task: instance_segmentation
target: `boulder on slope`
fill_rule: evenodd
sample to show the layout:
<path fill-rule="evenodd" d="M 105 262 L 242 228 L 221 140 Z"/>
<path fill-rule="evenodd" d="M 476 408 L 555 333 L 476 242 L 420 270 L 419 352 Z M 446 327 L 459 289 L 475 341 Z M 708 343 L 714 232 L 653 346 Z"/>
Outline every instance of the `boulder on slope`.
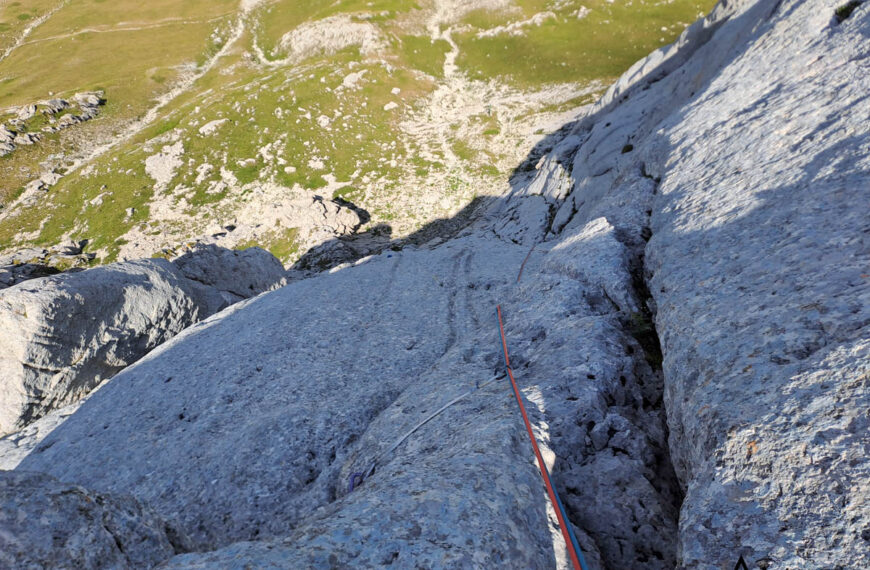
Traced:
<path fill-rule="evenodd" d="M 0 568 L 63 568 L 100 569 L 149 568 L 178 553 L 189 550 L 189 543 L 185 536 L 165 523 L 160 517 L 131 497 L 96 494 L 78 486 L 60 482 L 44 473 L 0 471 Z"/>
<path fill-rule="evenodd" d="M 285 271 L 280 261 L 269 252 L 257 247 L 253 247 L 243 250 L 232 250 L 211 244 L 198 246 L 172 260 L 173 265 L 178 268 L 186 278 L 217 289 L 241 300 L 274 288 L 279 284 L 284 284 Z"/>
<path fill-rule="evenodd" d="M 0 337 L 0 435 L 15 431 L 48 412 L 76 401 L 100 383 L 192 324 L 213 314 L 232 303 L 284 283 L 282 265 L 270 254 L 257 248 L 237 253 L 211 247 L 195 249 L 175 263 L 160 259 L 118 263 L 75 273 L 68 273 L 27 281 L 0 291 L 0 328 L 11 332 Z"/>
<path fill-rule="evenodd" d="M 0 328 L 11 333 L 0 337 L 0 433 L 9 433 L 40 417 L 49 411 L 74 402 L 106 378 L 113 375 L 191 324 L 222 309 L 227 303 L 218 291 L 184 278 L 169 261 L 156 259 L 114 264 L 82 272 L 62 274 L 28 281 L 0 291 Z"/>

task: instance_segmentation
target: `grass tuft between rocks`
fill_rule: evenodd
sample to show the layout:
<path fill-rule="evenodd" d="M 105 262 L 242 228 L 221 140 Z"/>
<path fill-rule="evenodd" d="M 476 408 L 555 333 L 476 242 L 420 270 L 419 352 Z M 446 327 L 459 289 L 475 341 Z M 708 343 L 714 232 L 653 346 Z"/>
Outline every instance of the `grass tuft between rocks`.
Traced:
<path fill-rule="evenodd" d="M 863 3 L 859 0 L 853 0 L 838 7 L 835 11 L 835 15 L 838 24 L 841 23 L 851 16 L 855 9 Z"/>

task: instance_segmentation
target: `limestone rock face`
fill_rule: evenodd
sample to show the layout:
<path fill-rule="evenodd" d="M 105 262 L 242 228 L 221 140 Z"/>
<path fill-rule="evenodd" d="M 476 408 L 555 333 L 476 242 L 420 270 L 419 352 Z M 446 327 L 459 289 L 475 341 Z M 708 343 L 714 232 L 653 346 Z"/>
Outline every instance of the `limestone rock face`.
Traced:
<path fill-rule="evenodd" d="M 244 299 L 274 288 L 284 281 L 284 268 L 280 261 L 267 251 L 254 247 L 243 250 L 232 250 L 212 245 L 201 245 L 172 260 L 173 264 L 186 278 L 217 289 L 233 296 L 238 300 Z"/>
<path fill-rule="evenodd" d="M 666 393 L 675 469 L 687 486 L 680 539 L 683 565 L 692 569 L 732 548 L 754 561 L 769 559 L 771 568 L 870 566 L 870 463 L 867 459 L 870 398 L 870 252 L 867 205 L 870 201 L 870 74 L 867 67 L 870 6 L 865 4 L 839 25 L 832 17 L 836 2 L 786 2 L 756 31 L 761 37 L 738 50 L 731 65 L 700 91 L 679 117 L 671 116 L 649 143 L 651 155 L 678 157 L 678 168 L 656 167 L 652 173 L 662 179 L 655 202 L 647 264 L 665 358 Z M 764 38 L 782 38 L 787 58 L 763 48 Z"/>
<path fill-rule="evenodd" d="M 634 66 L 570 135 L 580 140 L 563 143 L 573 166 L 574 188 L 554 218 L 554 236 L 575 233 L 603 213 L 620 233 L 633 216 L 612 206 L 631 197 L 643 183 L 652 189 L 644 273 L 664 356 L 665 393 L 672 462 L 686 493 L 681 509 L 677 558 L 679 568 L 732 568 L 739 555 L 756 568 L 863 567 L 869 565 L 870 465 L 866 459 L 870 320 L 870 254 L 866 241 L 866 204 L 870 191 L 870 118 L 865 101 L 870 85 L 866 64 L 870 11 L 862 4 L 842 23 L 833 15 L 840 2 L 777 2 L 722 2 L 705 22 L 691 26 L 679 43 L 691 48 L 690 58 L 677 57 L 667 48 Z M 704 30 L 710 42 L 698 45 L 692 38 Z"/>
<path fill-rule="evenodd" d="M 7 568 L 73 568 L 92 569 L 149 568 L 179 552 L 185 551 L 188 545 L 185 537 L 170 527 L 151 511 L 131 497 L 108 496 L 92 493 L 78 486 L 64 483 L 42 473 L 0 471 L 0 566 Z"/>
<path fill-rule="evenodd" d="M 606 266 L 580 276 L 561 262 L 563 252 L 549 253 L 549 245 L 529 256 L 520 285 L 515 279 L 529 248 L 496 238 L 485 220 L 482 227 L 437 247 L 387 252 L 352 267 L 294 282 L 277 291 L 240 304 L 191 328 L 111 380 L 24 459 L 21 469 L 40 469 L 98 490 L 133 494 L 191 535 L 198 549 L 226 547 L 211 554 L 186 556 L 167 564 L 180 567 L 220 567 L 240 560 L 257 567 L 270 564 L 296 567 L 406 565 L 557 567 L 565 564 L 565 547 L 548 514 L 548 501 L 504 373 L 494 306 L 502 303 L 513 361 L 561 493 L 571 506 L 590 566 L 632 567 L 644 559 L 652 569 L 673 566 L 677 507 L 676 479 L 667 467 L 660 378 L 647 363 L 642 348 L 622 327 L 622 313 L 607 301 L 601 280 L 626 253 L 600 222 L 572 244 L 571 255 L 583 255 L 583 243 L 600 255 L 611 246 Z M 397 438 L 443 405 L 470 389 L 473 393 L 426 424 L 393 452 L 388 452 Z M 355 472 L 367 473 L 374 462 L 374 471 L 355 491 L 348 493 L 348 480 Z M 102 467 L 112 457 L 111 474 Z M 534 211 L 526 223 L 538 224 Z"/>
<path fill-rule="evenodd" d="M 862 568 L 870 565 L 868 435 L 870 331 L 866 204 L 870 182 L 868 38 L 870 3 L 860 4 L 845 21 L 834 17 L 837 1 L 724 1 L 676 43 L 635 65 L 589 114 L 554 137 L 535 174 L 514 177 L 515 192 L 497 201 L 476 223 L 437 245 L 384 252 L 241 303 L 185 331 L 109 381 L 29 453 L 20 464 L 102 492 L 131 494 L 190 535 L 199 553 L 181 554 L 162 563 L 164 568 L 263 567 L 567 567 L 566 553 L 507 382 L 494 306 L 501 304 L 511 359 L 538 440 L 590 568 L 733 568 L 741 555 L 751 568 Z"/>
<path fill-rule="evenodd" d="M 100 383 L 187 327 L 240 299 L 254 295 L 283 282 L 283 271 L 279 262 L 267 252 L 257 249 L 235 252 L 210 247 L 196 249 L 178 259 L 176 263 L 158 259 L 120 263 L 75 273 L 68 273 L 27 281 L 0 291 L 0 328 L 11 333 L 0 336 L 0 435 L 20 428 L 50 411 L 76 401 Z"/>
<path fill-rule="evenodd" d="M 47 436 L 77 410 L 80 404 L 87 396 L 81 400 L 59 409 L 51 411 L 37 420 L 30 423 L 23 428 L 0 438 L 0 470 L 12 470 Z"/>
<path fill-rule="evenodd" d="M 36 419 L 48 411 L 75 401 L 98 384 L 193 323 L 223 308 L 227 304 L 217 291 L 184 279 L 167 260 L 145 260 L 111 265 L 77 273 L 59 275 L 25 282 L 0 292 L 0 326 L 6 331 L 17 331 L 0 337 L 0 375 L 3 379 L 0 430 L 7 433 Z"/>

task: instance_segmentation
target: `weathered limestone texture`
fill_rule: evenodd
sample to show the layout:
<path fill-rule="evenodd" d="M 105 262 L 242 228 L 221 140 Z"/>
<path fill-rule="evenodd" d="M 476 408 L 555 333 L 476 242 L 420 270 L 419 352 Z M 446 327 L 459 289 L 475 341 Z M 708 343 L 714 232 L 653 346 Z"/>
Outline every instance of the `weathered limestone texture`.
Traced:
<path fill-rule="evenodd" d="M 683 566 L 697 569 L 736 551 L 760 566 L 766 560 L 770 568 L 857 568 L 870 566 L 870 299 L 869 205 L 870 201 L 870 4 L 864 3 L 841 25 L 831 20 L 836 2 L 782 2 L 774 13 L 755 27 L 755 39 L 736 50 L 731 64 L 697 93 L 689 104 L 661 124 L 648 146 L 651 155 L 669 157 L 650 171 L 662 180 L 655 202 L 647 263 L 662 342 L 672 454 L 676 470 L 688 489 L 681 516 L 680 551 Z"/>
<path fill-rule="evenodd" d="M 93 569 L 150 568 L 173 554 L 186 551 L 189 545 L 185 537 L 170 527 L 151 511 L 131 497 L 99 495 L 78 486 L 60 482 L 42 473 L 0 471 L 0 568 L 82 568 Z"/>
<path fill-rule="evenodd" d="M 866 205 L 870 196 L 870 76 L 868 72 L 870 5 L 860 4 L 843 22 L 834 16 L 839 2 L 722 2 L 708 20 L 727 10 L 733 14 L 715 25 L 716 33 L 677 68 L 667 64 L 668 48 L 633 67 L 556 149 L 573 157 L 574 190 L 554 216 L 553 232 L 571 233 L 601 214 L 602 206 L 625 200 L 631 188 L 646 181 L 654 193 L 644 269 L 663 353 L 671 458 L 686 494 L 680 513 L 679 568 L 732 568 L 739 555 L 756 568 L 853 568 L 870 566 L 870 464 L 867 460 L 870 352 L 870 292 Z M 618 231 L 632 217 L 606 215 Z"/>
<path fill-rule="evenodd" d="M 567 244 L 532 253 L 519 286 L 515 277 L 529 249 L 494 237 L 486 220 L 481 227 L 439 247 L 385 253 L 356 266 L 294 283 L 197 324 L 110 381 L 23 461 L 22 468 L 42 470 L 101 491 L 131 493 L 191 535 L 198 548 L 215 548 L 242 540 L 271 540 L 230 546 L 224 551 L 180 559 L 172 564 L 221 565 L 241 554 L 254 566 L 271 562 L 303 567 L 331 564 L 369 566 L 393 560 L 430 566 L 511 564 L 540 569 L 564 564 L 564 545 L 549 520 L 546 495 L 504 377 L 450 408 L 378 462 L 374 473 L 359 489 L 347 495 L 348 476 L 364 470 L 402 434 L 446 402 L 503 371 L 494 310 L 496 302 L 503 303 L 515 366 L 532 402 L 532 411 L 563 496 L 586 511 L 575 518 L 592 564 L 673 566 L 677 505 L 675 479 L 667 469 L 660 377 L 648 366 L 642 349 L 622 326 L 623 313 L 608 302 L 602 277 L 617 271 L 626 251 L 601 220 Z M 601 257 L 602 267 L 576 271 L 575 256 L 583 254 L 584 245 Z M 111 474 L 102 467 L 112 457 Z"/>
<path fill-rule="evenodd" d="M 157 259 L 118 263 L 85 271 L 29 280 L 0 291 L 0 329 L 7 332 L 0 336 L 0 435 L 15 431 L 48 412 L 76 401 L 97 385 L 190 325 L 241 299 L 264 291 L 283 282 L 283 267 L 269 252 L 254 248 L 239 253 L 210 246 L 195 249 L 173 262 Z"/>

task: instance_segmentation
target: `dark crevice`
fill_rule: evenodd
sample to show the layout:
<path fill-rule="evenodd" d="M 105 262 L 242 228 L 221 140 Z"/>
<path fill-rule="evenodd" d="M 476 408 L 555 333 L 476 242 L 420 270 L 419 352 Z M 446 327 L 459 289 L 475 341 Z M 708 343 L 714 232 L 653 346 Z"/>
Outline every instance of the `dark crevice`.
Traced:
<path fill-rule="evenodd" d="M 164 531 L 168 541 L 172 547 L 175 554 L 181 554 L 193 551 L 192 545 L 187 537 L 176 528 L 173 524 L 165 523 L 164 526 Z"/>
<path fill-rule="evenodd" d="M 634 369 L 618 379 L 623 389 L 631 391 L 638 389 L 638 399 L 633 402 L 617 402 L 611 393 L 603 394 L 609 408 L 639 428 L 655 417 L 662 435 L 647 434 L 647 443 L 653 454 L 645 460 L 644 477 L 656 491 L 666 509 L 661 515 L 668 519 L 668 525 L 676 529 L 684 494 L 673 466 L 668 445 L 668 429 L 664 404 L 663 355 L 655 324 L 654 303 L 645 274 L 645 247 L 652 237 L 650 222 L 652 211 L 651 206 L 643 210 L 647 222 L 640 227 L 617 227 L 614 235 L 626 248 L 630 254 L 628 267 L 637 309 L 633 311 L 614 309 L 619 318 L 623 331 L 637 343 L 628 342 L 626 353 L 634 353 Z M 636 542 L 636 534 L 622 537 L 597 536 L 593 530 L 591 536 L 603 545 L 610 541 L 626 541 L 624 545 L 631 544 L 638 562 L 658 567 L 657 562 L 672 559 L 673 554 L 651 544 L 646 545 Z M 607 429 L 608 442 L 602 451 L 609 451 L 614 457 L 631 456 L 634 451 L 619 444 L 612 429 Z M 650 195 L 656 194 L 660 182 L 641 164 L 640 168 L 642 176 L 654 182 Z M 596 425 L 592 420 L 577 425 L 591 434 Z M 577 522 L 583 522 L 583 512 L 571 512 L 569 516 Z M 639 359 L 638 347 L 642 352 L 643 361 Z M 598 453 L 587 449 L 583 454 Z M 588 525 L 578 524 L 582 529 Z"/>
<path fill-rule="evenodd" d="M 113 539 L 117 549 L 127 562 L 129 565 L 131 562 L 129 558 L 120 539 L 116 534 L 112 533 L 110 529 L 104 524 L 103 527 L 104 529 Z"/>
<path fill-rule="evenodd" d="M 631 314 L 625 323 L 626 329 L 633 338 L 638 341 L 643 350 L 647 363 L 657 372 L 662 371 L 663 357 L 660 340 L 654 322 L 654 316 L 650 308 L 652 297 L 643 274 L 643 254 L 638 261 L 638 267 L 632 269 L 632 282 L 639 301 L 640 310 Z M 649 231 L 648 227 L 644 229 Z"/>

